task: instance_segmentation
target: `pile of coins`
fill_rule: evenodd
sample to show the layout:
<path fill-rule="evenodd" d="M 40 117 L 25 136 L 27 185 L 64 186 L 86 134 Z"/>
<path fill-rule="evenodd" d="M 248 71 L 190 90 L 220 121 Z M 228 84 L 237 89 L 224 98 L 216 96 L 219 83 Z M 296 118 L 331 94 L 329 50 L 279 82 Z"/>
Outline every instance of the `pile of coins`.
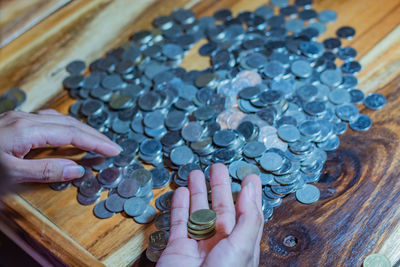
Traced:
<path fill-rule="evenodd" d="M 101 168 L 96 178 L 90 168 L 86 167 L 84 176 L 82 178 L 73 180 L 72 184 L 78 188 L 77 201 L 83 205 L 89 205 L 97 203 L 93 209 L 95 216 L 101 219 L 111 218 L 115 213 L 122 212 L 126 215 L 133 218 L 137 223 L 143 224 L 152 222 L 157 213 L 155 208 L 149 204 L 154 197 L 152 189 L 160 188 L 169 183 L 171 175 L 167 169 L 159 167 L 147 170 L 140 164 L 132 161 L 128 168 L 121 169 L 114 166 Z M 84 158 L 82 162 L 85 166 L 91 166 L 95 169 L 98 169 L 99 165 L 109 165 L 105 159 L 88 153 Z M 51 188 L 58 191 L 68 188 L 71 184 L 70 182 L 50 183 Z M 162 203 L 164 210 L 170 209 L 171 194 L 170 198 L 164 197 Z M 100 201 L 100 197 L 103 190 L 109 190 L 107 199 Z"/>
<path fill-rule="evenodd" d="M 124 148 L 120 156 L 109 159 L 101 159 L 96 155 L 88 154 L 85 158 L 93 163 L 83 165 L 99 172 L 97 179 L 93 177 L 79 185 L 78 200 L 82 203 L 93 203 L 99 200 L 99 192 L 105 189 L 110 190 L 109 200 L 98 203 L 99 217 L 105 217 L 105 210 L 113 213 L 126 207 L 122 203 L 127 203 L 128 211 L 138 222 L 150 222 L 156 211 L 144 206 L 152 197 L 151 188 L 160 188 L 172 181 L 177 187 L 186 186 L 189 172 L 196 169 L 204 170 L 209 190 L 209 166 L 220 161 L 228 166 L 234 200 L 241 188 L 240 183 L 249 174 L 259 174 L 263 187 L 263 213 L 266 221 L 271 218 L 274 208 L 280 205 L 285 196 L 294 193 L 298 201 L 307 204 L 317 201 L 320 196 L 319 188 L 309 183 L 318 182 L 329 151 L 337 149 L 341 143 L 339 137 L 349 127 L 356 131 L 367 131 L 373 123 L 369 117 L 359 113 L 357 106 L 363 103 L 368 108 L 375 110 L 382 108 L 387 103 L 383 95 L 372 93 L 365 97 L 362 91 L 356 88 L 358 81 L 354 75 L 361 70 L 361 66 L 355 59 L 357 52 L 354 48 L 341 44 L 355 36 L 355 29 L 346 25 L 337 30 L 336 35 L 319 42 L 315 39 L 326 31 L 326 24 L 336 20 L 337 15 L 333 10 L 316 11 L 311 7 L 312 1 L 297 0 L 291 5 L 286 1 L 271 0 L 271 5 L 262 5 L 253 12 L 244 11 L 235 16 L 227 9 L 218 10 L 210 17 L 196 18 L 191 10 L 176 9 L 171 14 L 154 18 L 154 29 L 136 32 L 129 41 L 91 63 L 89 75 L 83 76 L 87 65 L 82 61 L 73 61 L 66 67 L 70 75 L 63 82 L 71 96 L 78 99 L 70 108 L 71 115 L 97 129 Z M 188 71 L 178 66 L 186 53 L 196 42 L 205 38 L 209 41 L 199 48 L 199 55 L 210 57 L 211 66 L 203 70 Z M 161 230 L 170 229 L 164 220 L 168 218 L 172 193 L 168 192 L 157 199 L 156 206 L 162 213 L 156 217 Z M 156 167 L 144 176 L 139 161 Z M 146 215 L 146 220 L 137 219 L 139 211 Z M 115 200 L 119 209 L 110 208 Z M 192 221 L 193 231 L 198 225 Z"/>
<path fill-rule="evenodd" d="M 194 212 L 190 215 L 188 223 L 188 235 L 193 239 L 198 240 L 202 240 L 207 239 L 211 237 L 215 234 L 216 214 L 213 210 L 207 209 L 202 209 Z"/>
<path fill-rule="evenodd" d="M 0 114 L 9 111 L 18 109 L 25 101 L 26 99 L 26 95 L 24 91 L 18 88 L 13 88 L 4 92 L 0 97 Z"/>

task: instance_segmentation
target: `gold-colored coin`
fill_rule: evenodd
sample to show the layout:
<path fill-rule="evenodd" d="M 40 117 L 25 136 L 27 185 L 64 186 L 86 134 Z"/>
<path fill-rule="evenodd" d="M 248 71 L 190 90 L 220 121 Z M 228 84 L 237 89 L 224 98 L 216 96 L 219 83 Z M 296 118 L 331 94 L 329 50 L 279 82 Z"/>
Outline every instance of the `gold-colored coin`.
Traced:
<path fill-rule="evenodd" d="M 109 104 L 111 108 L 115 109 L 119 109 L 124 108 L 127 104 L 127 103 L 131 101 L 131 99 L 129 95 L 120 94 L 116 93 L 114 93 L 111 97 Z"/>
<path fill-rule="evenodd" d="M 17 103 L 16 100 L 6 97 L 0 97 L 0 113 L 2 113 L 8 111 L 13 110 L 17 107 Z"/>
<path fill-rule="evenodd" d="M 390 267 L 391 265 L 391 264 L 388 258 L 385 256 L 381 254 L 371 254 L 365 258 L 363 263 L 363 267 Z"/>
<path fill-rule="evenodd" d="M 6 96 L 8 98 L 15 98 L 16 102 L 17 101 L 19 107 L 22 103 L 24 103 L 26 99 L 26 95 L 24 91 L 18 88 L 12 88 L 5 92 L 4 91 L 4 96 Z"/>
<path fill-rule="evenodd" d="M 192 223 L 190 220 L 188 223 L 188 227 L 194 230 L 200 231 L 203 230 L 207 229 L 213 226 L 215 223 L 213 222 L 209 224 L 200 225 Z"/>
<path fill-rule="evenodd" d="M 188 232 L 192 234 L 199 235 L 206 235 L 211 232 L 215 230 L 215 225 L 212 226 L 212 227 L 202 230 L 193 230 L 195 229 L 188 228 Z"/>
<path fill-rule="evenodd" d="M 204 225 L 212 223 L 216 221 L 216 214 L 213 210 L 207 209 L 202 209 L 194 212 L 190 215 L 190 221 L 195 224 L 200 225 Z"/>
<path fill-rule="evenodd" d="M 190 238 L 197 240 L 203 240 L 207 239 L 211 237 L 215 234 L 215 230 L 206 235 L 197 235 L 189 233 L 188 234 Z"/>

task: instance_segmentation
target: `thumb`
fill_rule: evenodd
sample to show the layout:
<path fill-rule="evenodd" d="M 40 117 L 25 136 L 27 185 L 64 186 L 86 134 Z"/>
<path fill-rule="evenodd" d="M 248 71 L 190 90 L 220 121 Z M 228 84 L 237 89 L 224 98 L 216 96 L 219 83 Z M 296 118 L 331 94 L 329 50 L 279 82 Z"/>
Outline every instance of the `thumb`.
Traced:
<path fill-rule="evenodd" d="M 85 169 L 71 160 L 54 158 L 55 159 L 36 159 L 28 160 L 11 157 L 6 164 L 10 166 L 14 166 L 10 173 L 11 177 L 17 182 L 39 182 L 46 183 L 62 181 L 66 181 L 81 177 L 84 175 Z"/>

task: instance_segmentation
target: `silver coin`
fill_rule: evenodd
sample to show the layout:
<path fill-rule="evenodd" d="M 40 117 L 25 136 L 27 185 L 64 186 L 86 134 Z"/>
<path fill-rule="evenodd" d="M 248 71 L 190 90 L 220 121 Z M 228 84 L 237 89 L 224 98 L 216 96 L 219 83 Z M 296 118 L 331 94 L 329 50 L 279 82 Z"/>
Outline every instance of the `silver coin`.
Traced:
<path fill-rule="evenodd" d="M 382 108 L 386 105 L 386 100 L 384 96 L 380 94 L 376 93 L 370 93 L 364 100 L 364 105 L 368 108 L 374 110 L 378 110 Z"/>
<path fill-rule="evenodd" d="M 111 212 L 105 208 L 105 200 L 98 202 L 95 206 L 93 210 L 95 216 L 101 219 L 106 219 L 111 217 L 116 213 L 112 212 Z"/>
<path fill-rule="evenodd" d="M 198 141 L 203 137 L 204 133 L 204 129 L 202 125 L 198 122 L 189 122 L 182 128 L 181 133 L 183 139 L 189 142 L 194 142 Z"/>
<path fill-rule="evenodd" d="M 279 127 L 277 132 L 279 137 L 283 140 L 287 142 L 293 142 L 297 141 L 300 137 L 300 133 L 296 126 L 290 125 L 283 125 Z"/>
<path fill-rule="evenodd" d="M 351 128 L 356 131 L 366 131 L 370 129 L 372 124 L 372 120 L 366 115 L 362 114 L 355 120 L 350 122 L 349 124 L 350 128 Z"/>
<path fill-rule="evenodd" d="M 178 166 L 193 162 L 194 156 L 192 151 L 189 147 L 185 146 L 180 146 L 173 149 L 172 150 L 170 154 L 170 158 L 173 164 L 178 165 Z"/>
<path fill-rule="evenodd" d="M 266 152 L 261 156 L 260 161 L 259 161 L 262 168 L 267 171 L 275 171 L 281 168 L 283 164 L 283 160 L 282 156 L 277 153 L 273 152 Z"/>
<path fill-rule="evenodd" d="M 330 23 L 334 22 L 337 18 L 337 13 L 335 11 L 331 10 L 322 10 L 318 15 L 318 20 L 324 23 Z"/>
<path fill-rule="evenodd" d="M 255 158 L 259 157 L 265 152 L 266 148 L 262 142 L 257 141 L 253 141 L 246 144 L 243 149 L 243 154 L 247 157 L 251 158 Z"/>
<path fill-rule="evenodd" d="M 119 184 L 117 188 L 117 191 L 120 196 L 124 198 L 130 198 L 136 195 L 139 189 L 139 186 L 136 180 L 132 179 L 123 179 Z"/>
<path fill-rule="evenodd" d="M 237 175 L 238 179 L 242 180 L 247 176 L 251 174 L 259 175 L 260 174 L 260 170 L 259 169 L 256 165 L 251 164 L 247 164 L 237 169 Z"/>
<path fill-rule="evenodd" d="M 117 194 L 113 194 L 109 196 L 108 197 L 105 202 L 105 205 L 106 209 L 112 212 L 121 212 L 123 209 L 126 199 L 121 197 Z"/>
<path fill-rule="evenodd" d="M 99 201 L 100 199 L 100 194 L 96 195 L 90 196 L 89 197 L 84 195 L 80 193 L 77 194 L 77 199 L 80 204 L 83 205 L 90 205 L 95 203 Z"/>
<path fill-rule="evenodd" d="M 310 184 L 306 184 L 304 187 L 296 191 L 296 197 L 299 202 L 306 204 L 310 204 L 315 202 L 319 200 L 320 196 L 320 192 L 318 188 L 315 186 Z"/>
<path fill-rule="evenodd" d="M 146 202 L 142 199 L 137 197 L 133 197 L 126 200 L 123 205 L 123 211 L 128 215 L 132 217 L 138 216 L 144 213 L 144 212 L 146 208 Z"/>
<path fill-rule="evenodd" d="M 139 223 L 140 224 L 145 224 L 149 223 L 153 221 L 156 215 L 156 210 L 153 206 L 147 205 L 146 206 L 146 207 L 143 213 L 143 214 L 134 217 L 135 222 Z"/>

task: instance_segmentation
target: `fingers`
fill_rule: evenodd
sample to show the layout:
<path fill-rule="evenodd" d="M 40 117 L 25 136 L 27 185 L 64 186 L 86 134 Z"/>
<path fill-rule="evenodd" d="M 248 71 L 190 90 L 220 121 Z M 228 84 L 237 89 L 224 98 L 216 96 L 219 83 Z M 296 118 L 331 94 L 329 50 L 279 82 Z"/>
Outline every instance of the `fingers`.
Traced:
<path fill-rule="evenodd" d="M 255 188 L 255 200 L 257 205 L 257 209 L 262 213 L 262 189 L 260 177 L 254 174 L 249 174 L 251 175 L 246 176 L 244 180 L 242 182 L 242 188 L 249 184 L 251 182 L 254 184 Z"/>
<path fill-rule="evenodd" d="M 208 202 L 207 187 L 206 189 L 205 178 L 203 172 L 199 170 L 195 170 L 189 173 L 188 185 L 190 193 L 190 213 L 192 213 L 197 210 L 202 209 L 208 209 L 209 207 Z"/>
<path fill-rule="evenodd" d="M 61 113 L 53 109 L 45 109 L 37 111 L 37 114 L 41 114 L 54 115 L 62 115 Z"/>
<path fill-rule="evenodd" d="M 221 224 L 224 229 L 222 229 L 226 234 L 230 234 L 235 224 L 235 210 L 232 197 L 231 184 L 229 176 L 228 170 L 225 165 L 219 163 L 211 166 L 210 171 L 210 182 L 212 194 L 212 208 L 217 214 L 217 229 Z"/>
<path fill-rule="evenodd" d="M 251 174 L 244 179 L 242 183 L 242 187 L 245 187 L 250 182 L 254 183 L 256 191 L 256 200 L 257 208 L 262 216 L 263 216 L 262 209 L 262 195 L 261 197 L 262 192 L 261 181 L 258 175 Z M 259 229 L 258 231 L 258 235 L 256 241 L 256 246 L 254 249 L 254 254 L 253 259 L 254 261 L 253 266 L 258 266 L 259 261 L 260 247 L 259 245 L 263 234 L 264 219 L 263 219 Z"/>
<path fill-rule="evenodd" d="M 105 156 L 114 156 L 119 154 L 121 150 L 119 146 L 94 129 L 70 117 L 62 115 L 57 115 L 56 111 L 45 110 L 40 115 L 21 112 L 8 112 L 0 118 L 0 125 L 5 128 L 4 132 L 10 134 L 10 144 L 3 144 L 6 150 L 10 151 L 15 155 L 22 158 L 32 148 L 49 145 L 56 146 L 61 145 L 76 144 L 79 148 L 99 153 Z M 54 136 L 53 131 L 57 132 L 58 136 Z"/>
<path fill-rule="evenodd" d="M 62 115 L 62 114 L 54 110 L 50 109 L 48 109 L 44 110 L 38 111 L 38 114 L 30 114 L 30 119 L 43 123 L 52 123 L 59 124 L 76 127 L 81 130 L 94 135 L 100 138 L 104 139 L 104 141 L 111 143 L 113 143 L 110 139 L 102 134 L 98 131 L 87 125 L 69 116 Z"/>
<path fill-rule="evenodd" d="M 38 182 L 45 183 L 50 182 L 67 181 L 72 179 L 79 178 L 83 176 L 85 171 L 83 167 L 70 160 L 64 159 L 48 159 L 28 160 L 20 159 L 13 157 L 10 154 L 5 160 L 7 165 L 12 164 L 11 166 L 14 166 L 10 171 L 9 175 L 17 182 Z"/>
<path fill-rule="evenodd" d="M 42 147 L 46 145 L 57 146 L 72 145 L 83 150 L 92 151 L 107 156 L 114 156 L 120 153 L 120 147 L 112 143 L 107 142 L 95 135 L 84 132 L 77 128 L 78 127 L 43 123 L 43 124 L 31 126 L 23 135 L 25 142 L 29 141 L 32 145 L 32 148 Z"/>
<path fill-rule="evenodd" d="M 173 196 L 171 206 L 171 220 L 170 227 L 169 242 L 173 242 L 171 241 L 181 238 L 187 238 L 187 225 L 189 214 L 189 190 L 185 187 L 180 187 L 176 189 L 176 190 Z"/>
<path fill-rule="evenodd" d="M 259 230 L 263 223 L 263 217 L 261 212 L 258 207 L 257 200 L 257 191 L 255 183 L 254 185 L 255 180 L 253 177 L 249 177 L 247 184 L 243 187 L 236 201 L 238 218 L 237 223 L 233 230 L 231 234 L 228 238 L 231 244 L 235 244 L 238 249 L 243 251 L 248 252 L 253 256 L 254 249 L 259 249 L 259 243 L 257 243 L 259 232 Z M 258 248 L 254 247 L 257 246 Z"/>

